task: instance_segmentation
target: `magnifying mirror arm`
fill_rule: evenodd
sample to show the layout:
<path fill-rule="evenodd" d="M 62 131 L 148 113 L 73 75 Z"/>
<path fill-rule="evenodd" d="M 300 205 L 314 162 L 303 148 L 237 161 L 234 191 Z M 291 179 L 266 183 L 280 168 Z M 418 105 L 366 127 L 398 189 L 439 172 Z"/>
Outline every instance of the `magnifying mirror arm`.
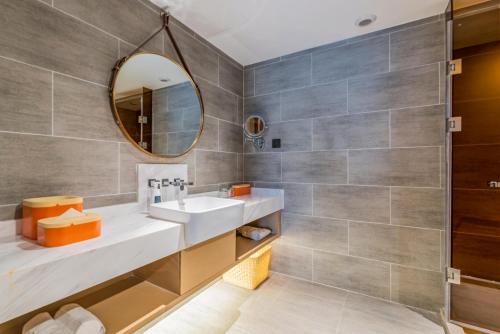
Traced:
<path fill-rule="evenodd" d="M 263 136 L 251 136 L 246 133 L 246 131 L 244 131 L 244 140 L 246 144 L 248 142 L 252 143 L 257 150 L 262 151 L 264 148 L 265 144 L 265 140 Z"/>

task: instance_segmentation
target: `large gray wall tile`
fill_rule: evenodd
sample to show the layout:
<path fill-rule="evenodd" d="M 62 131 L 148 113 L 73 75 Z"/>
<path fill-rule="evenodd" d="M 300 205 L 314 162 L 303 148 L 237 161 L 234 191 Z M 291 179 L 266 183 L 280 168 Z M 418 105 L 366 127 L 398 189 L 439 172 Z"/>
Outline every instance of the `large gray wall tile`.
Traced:
<path fill-rule="evenodd" d="M 121 141 L 125 140 L 114 120 L 109 103 L 109 94 L 107 88 L 54 73 L 54 135 L 63 136 L 106 140 Z"/>
<path fill-rule="evenodd" d="M 0 92 L 2 92 L 2 101 L 0 104 L 0 130 L 4 131 L 23 132 L 45 134 L 50 134 L 52 130 L 51 117 L 52 89 L 51 91 L 52 80 L 51 73 L 40 69 L 6 60 L 0 58 Z"/>
<path fill-rule="evenodd" d="M 426 24 L 403 30 L 390 34 L 391 42 L 391 70 L 395 70 L 444 61 L 445 57 L 445 21 L 437 21 L 432 23 Z"/>
<path fill-rule="evenodd" d="M 312 280 L 312 250 L 276 242 L 273 245 L 273 249 L 271 265 L 271 270 L 286 274 L 292 276 L 308 280 Z"/>
<path fill-rule="evenodd" d="M 174 25 L 171 30 L 182 54 L 189 68 L 193 75 L 201 77 L 215 84 L 218 83 L 218 56 L 217 52 L 191 35 L 187 34 L 184 30 Z M 172 49 L 170 40 L 167 37 L 166 44 L 167 51 Z"/>
<path fill-rule="evenodd" d="M 281 182 L 281 153 L 257 153 L 255 154 L 246 154 L 244 162 L 244 175 L 246 181 L 254 181 L 277 182 Z"/>
<path fill-rule="evenodd" d="M 0 156 L 2 157 L 0 165 L 0 204 L 14 204 L 19 202 L 24 198 L 71 193 L 86 196 L 114 193 L 118 191 L 118 143 L 99 142 L 42 136 L 5 133 L 0 133 Z"/>
<path fill-rule="evenodd" d="M 277 152 L 300 151 L 311 151 L 312 147 L 312 120 L 300 120 L 298 121 L 294 121 L 274 123 L 268 125 L 268 129 L 264 132 L 265 145 L 263 149 L 264 152 Z M 272 139 L 281 139 L 281 148 L 272 148 Z M 254 152 L 255 150 L 253 144 L 247 143 L 247 152 Z"/>
<path fill-rule="evenodd" d="M 235 153 L 214 152 L 208 151 L 196 151 L 196 185 L 204 185 L 239 181 L 237 179 L 237 154 Z"/>
<path fill-rule="evenodd" d="M 391 300 L 400 303 L 413 306 L 420 308 L 437 312 L 444 306 L 444 277 L 443 273 L 431 271 L 427 271 L 409 268 L 393 265 L 391 268 Z"/>
<path fill-rule="evenodd" d="M 107 85 L 113 67 L 117 59 L 118 41 L 114 38 L 86 24 L 72 18 L 38 1 L 30 0 L 18 1 L 0 0 L 0 10 L 3 18 L 0 22 L 0 55 L 43 67 L 52 70 L 76 76 L 91 81 Z"/>
<path fill-rule="evenodd" d="M 343 81 L 330 84 L 309 87 L 283 92 L 281 94 L 281 111 L 283 120 L 288 120 L 332 116 L 347 113 L 347 82 Z"/>
<path fill-rule="evenodd" d="M 266 94 L 283 90 L 297 88 L 306 86 L 311 83 L 311 55 L 303 55 L 305 56 L 300 56 L 261 67 L 255 69 L 255 94 L 258 95 Z"/>
<path fill-rule="evenodd" d="M 53 0 L 54 7 L 63 11 L 95 26 L 137 46 L 153 34 L 161 25 L 162 20 L 158 14 L 156 14 L 137 0 L 106 0 L 108 1 L 92 0 L 81 1 L 77 0 Z M 157 52 L 162 52 L 163 44 L 161 38 L 156 38 L 154 49 Z"/>
<path fill-rule="evenodd" d="M 227 152 L 232 152 L 243 153 L 243 130 L 241 126 L 223 121 L 219 121 L 219 147 L 220 151 Z"/>
<path fill-rule="evenodd" d="M 334 254 L 322 251 L 314 251 L 313 258 L 313 280 L 316 282 L 341 288 L 360 292 L 372 296 L 388 299 L 390 294 L 390 288 L 389 284 L 390 278 L 390 264 L 365 259 L 361 259 L 343 255 Z"/>
<path fill-rule="evenodd" d="M 283 154 L 282 170 L 284 182 L 313 183 L 338 184 L 347 184 L 347 153 L 344 151 L 333 151 L 331 152 L 289 152 Z"/>
<path fill-rule="evenodd" d="M 351 255 L 426 269 L 433 270 L 440 270 L 440 232 L 436 230 L 428 230 L 369 223 L 349 222 L 349 254 Z"/>
<path fill-rule="evenodd" d="M 238 100 L 237 96 L 204 80 L 198 80 L 197 82 L 199 86 L 203 100 L 205 114 L 211 116 L 231 122 L 236 123 L 238 119 Z"/>
<path fill-rule="evenodd" d="M 305 247 L 328 251 L 341 254 L 347 254 L 347 237 L 348 225 L 347 221 L 329 219 L 291 214 L 284 214 L 283 219 L 282 234 L 281 238 L 282 242 Z"/>
<path fill-rule="evenodd" d="M 284 211 L 288 213 L 294 213 L 304 215 L 312 215 L 312 202 L 313 186 L 310 184 L 303 184 L 285 183 L 281 186 L 284 190 Z"/>
<path fill-rule="evenodd" d="M 407 109 L 403 109 L 395 111 L 391 111 L 391 143 L 392 147 L 432 146 L 437 146 L 444 145 L 446 127 L 445 122 L 445 109 L 444 105 L 438 105 L 434 106 Z"/>
<path fill-rule="evenodd" d="M 244 119 L 245 119 L 252 115 L 257 115 L 263 117 L 267 123 L 278 122 L 281 120 L 280 109 L 280 93 L 248 98 L 244 98 Z"/>
<path fill-rule="evenodd" d="M 395 225 L 401 225 L 427 228 L 440 229 L 444 229 L 444 215 L 445 201 L 444 190 L 440 189 L 420 188 L 405 188 L 393 187 L 391 190 L 391 223 Z"/>
<path fill-rule="evenodd" d="M 336 47 L 325 51 L 313 52 L 312 59 L 313 83 L 321 83 L 337 81 L 361 75 L 381 73 L 389 71 L 389 37 L 386 35 L 343 46 Z"/>
<path fill-rule="evenodd" d="M 323 118 L 315 119 L 313 125 L 313 150 L 319 150 L 350 149 L 363 148 L 380 148 L 389 146 L 389 116 L 388 112 L 377 112 L 375 113 L 369 113 L 357 114 L 327 118 Z"/>
<path fill-rule="evenodd" d="M 324 217 L 329 217 L 339 219 L 345 219 L 375 222 L 389 222 L 389 189 L 384 187 L 343 186 L 327 185 L 314 185 L 314 211 L 314 215 Z"/>
<path fill-rule="evenodd" d="M 438 65 L 434 64 L 397 72 L 393 72 L 386 74 L 381 74 L 354 79 L 349 81 L 349 111 L 353 113 L 369 111 L 385 110 L 393 108 L 403 108 L 407 107 L 431 105 L 439 103 L 439 75 Z"/>
<path fill-rule="evenodd" d="M 254 75 L 255 73 L 253 69 L 245 69 L 244 72 L 244 96 L 246 97 L 250 97 L 254 95 Z"/>
<path fill-rule="evenodd" d="M 219 82 L 220 86 L 240 96 L 244 95 L 243 94 L 243 70 L 235 66 L 232 62 L 228 61 L 225 57 L 219 57 Z"/>
<path fill-rule="evenodd" d="M 440 187 L 440 174 L 439 147 L 426 147 L 424 148 L 384 149 L 361 150 L 349 151 L 349 180 L 350 184 L 371 185 L 417 186 L 420 187 Z"/>

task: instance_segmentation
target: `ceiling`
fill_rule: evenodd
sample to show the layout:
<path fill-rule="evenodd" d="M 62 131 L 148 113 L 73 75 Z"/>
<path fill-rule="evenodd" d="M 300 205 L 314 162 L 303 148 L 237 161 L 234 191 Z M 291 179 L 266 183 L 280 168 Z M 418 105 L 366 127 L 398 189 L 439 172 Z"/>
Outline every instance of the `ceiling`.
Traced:
<path fill-rule="evenodd" d="M 295 52 L 409 22 L 444 12 L 448 1 L 443 0 L 275 0 L 149 0 L 161 7 L 169 5 L 171 13 L 178 19 L 243 65 L 247 65 Z M 355 25 L 356 19 L 369 14 L 375 14 L 378 18 L 376 22 L 368 27 L 360 28 Z"/>

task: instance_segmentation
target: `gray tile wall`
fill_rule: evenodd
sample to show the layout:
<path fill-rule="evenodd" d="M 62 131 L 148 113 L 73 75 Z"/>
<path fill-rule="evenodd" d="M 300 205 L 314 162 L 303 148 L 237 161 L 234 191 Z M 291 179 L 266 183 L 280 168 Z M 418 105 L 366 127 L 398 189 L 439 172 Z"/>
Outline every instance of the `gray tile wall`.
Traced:
<path fill-rule="evenodd" d="M 263 152 L 256 152 L 252 146 L 245 145 L 245 179 L 258 186 L 283 188 L 285 192 L 285 213 L 283 217 L 283 237 L 275 244 L 272 266 L 273 270 L 315 282 L 351 290 L 428 310 L 436 310 L 443 305 L 443 288 L 442 257 L 444 246 L 441 237 L 444 223 L 443 156 L 442 151 L 445 136 L 444 77 L 441 73 L 445 56 L 444 21 L 436 17 L 379 32 L 244 67 L 244 115 L 260 114 L 270 123 Z M 272 148 L 271 139 L 281 138 L 281 148 Z"/>
<path fill-rule="evenodd" d="M 191 70 L 200 84 L 207 114 L 204 133 L 196 149 L 183 157 L 174 159 L 150 159 L 130 145 L 114 123 L 107 94 L 107 86 L 113 66 L 120 56 L 125 56 L 162 25 L 158 9 L 148 2 L 141 0 L 114 0 L 100 1 L 58 0 L 43 2 L 35 0 L 10 1 L 0 0 L 0 31 L 0 87 L 2 102 L 0 108 L 0 221 L 19 216 L 19 205 L 23 198 L 59 194 L 76 194 L 84 196 L 87 208 L 136 201 L 136 163 L 188 163 L 189 177 L 195 184 L 191 191 L 218 189 L 220 183 L 241 181 L 243 176 L 242 120 L 243 67 L 174 19 L 172 30 Z M 166 34 L 161 33 L 144 48 L 176 58 Z"/>

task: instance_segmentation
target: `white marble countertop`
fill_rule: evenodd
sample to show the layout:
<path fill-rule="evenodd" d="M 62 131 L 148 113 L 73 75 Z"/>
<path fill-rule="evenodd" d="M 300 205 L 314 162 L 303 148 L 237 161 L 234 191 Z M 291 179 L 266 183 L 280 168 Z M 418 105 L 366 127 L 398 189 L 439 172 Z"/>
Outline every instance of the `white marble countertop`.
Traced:
<path fill-rule="evenodd" d="M 62 247 L 45 248 L 16 234 L 16 221 L 0 222 L 0 323 L 4 322 L 128 272 L 184 249 L 184 236 L 183 225 L 149 217 L 146 213 L 142 213 L 138 204 L 125 204 L 90 210 L 100 214 L 102 218 L 102 232 L 101 237 Z M 252 188 L 252 194 L 236 198 L 245 201 L 244 224 L 283 209 L 283 191 L 274 189 L 262 189 Z"/>

